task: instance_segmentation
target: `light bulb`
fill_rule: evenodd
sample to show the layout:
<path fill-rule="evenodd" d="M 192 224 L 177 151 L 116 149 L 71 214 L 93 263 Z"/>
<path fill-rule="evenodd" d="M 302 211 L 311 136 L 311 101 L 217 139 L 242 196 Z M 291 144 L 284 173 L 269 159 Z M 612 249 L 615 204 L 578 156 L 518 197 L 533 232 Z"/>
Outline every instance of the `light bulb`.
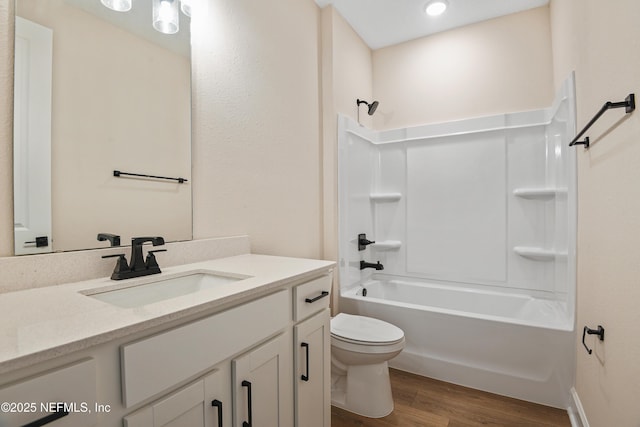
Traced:
<path fill-rule="evenodd" d="M 179 28 L 178 0 L 153 0 L 153 27 L 158 31 L 167 34 L 174 34 L 178 32 Z"/>
<path fill-rule="evenodd" d="M 130 10 L 132 6 L 132 0 L 101 0 L 101 3 L 108 8 L 115 11 L 121 12 L 125 12 Z"/>
<path fill-rule="evenodd" d="M 192 0 L 181 0 L 181 10 L 186 16 L 191 17 L 192 4 Z"/>
<path fill-rule="evenodd" d="M 446 10 L 448 5 L 446 1 L 444 0 L 436 0 L 427 4 L 425 11 L 430 16 L 437 16 L 442 14 Z"/>

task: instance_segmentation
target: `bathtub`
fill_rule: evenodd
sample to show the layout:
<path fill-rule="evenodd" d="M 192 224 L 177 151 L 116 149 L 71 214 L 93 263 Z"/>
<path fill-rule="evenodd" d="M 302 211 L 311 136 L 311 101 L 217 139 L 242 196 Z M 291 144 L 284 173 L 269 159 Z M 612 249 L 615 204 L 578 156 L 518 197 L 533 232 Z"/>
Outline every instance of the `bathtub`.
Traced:
<path fill-rule="evenodd" d="M 374 276 L 374 278 L 342 292 L 340 298 L 340 311 L 382 319 L 398 326 L 405 331 L 406 349 L 390 362 L 390 366 L 409 372 L 503 395 L 565 409 L 570 406 L 570 389 L 573 383 L 574 338 L 573 317 L 564 303 L 522 295 L 435 284 L 411 279 Z"/>

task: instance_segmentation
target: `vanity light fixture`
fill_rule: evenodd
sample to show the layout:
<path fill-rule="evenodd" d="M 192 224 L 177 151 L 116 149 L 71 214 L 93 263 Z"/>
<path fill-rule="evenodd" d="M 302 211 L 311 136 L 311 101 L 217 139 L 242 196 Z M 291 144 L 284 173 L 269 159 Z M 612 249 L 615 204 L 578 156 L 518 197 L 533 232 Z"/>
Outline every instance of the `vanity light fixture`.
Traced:
<path fill-rule="evenodd" d="M 198 0 L 152 0 L 152 22 L 154 29 L 165 34 L 176 34 L 179 30 L 179 8 L 186 16 L 191 17 L 193 4 Z M 132 0 L 100 0 L 104 6 L 112 10 L 120 12 L 126 12 L 132 9 Z"/>
<path fill-rule="evenodd" d="M 191 17 L 192 1 L 193 0 L 181 0 L 181 10 L 186 16 Z"/>
<path fill-rule="evenodd" d="M 435 0 L 428 3 L 425 8 L 425 12 L 430 16 L 438 16 L 445 12 L 448 6 L 448 2 L 445 0 Z"/>
<path fill-rule="evenodd" d="M 153 0 L 152 4 L 153 12 L 153 26 L 156 30 L 165 34 L 174 34 L 178 32 L 179 28 L 178 0 Z"/>
<path fill-rule="evenodd" d="M 121 12 L 125 12 L 130 10 L 132 6 L 132 0 L 101 0 L 101 3 L 108 8 L 115 11 Z"/>

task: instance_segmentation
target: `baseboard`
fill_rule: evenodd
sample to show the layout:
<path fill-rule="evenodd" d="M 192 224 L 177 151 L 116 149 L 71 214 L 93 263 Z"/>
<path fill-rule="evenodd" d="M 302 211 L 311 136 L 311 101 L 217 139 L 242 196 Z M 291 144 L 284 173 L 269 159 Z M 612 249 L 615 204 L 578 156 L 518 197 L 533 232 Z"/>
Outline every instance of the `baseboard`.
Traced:
<path fill-rule="evenodd" d="M 572 404 L 567 410 L 571 423 L 572 427 L 590 427 L 583 407 L 577 392 L 573 386 L 570 391 L 571 396 L 572 400 Z"/>

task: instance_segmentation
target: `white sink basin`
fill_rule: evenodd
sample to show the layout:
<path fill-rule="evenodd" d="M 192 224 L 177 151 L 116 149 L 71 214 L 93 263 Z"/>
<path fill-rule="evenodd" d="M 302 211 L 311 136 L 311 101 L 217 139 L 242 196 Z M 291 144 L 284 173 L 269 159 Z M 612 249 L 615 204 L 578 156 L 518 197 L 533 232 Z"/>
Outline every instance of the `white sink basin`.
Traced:
<path fill-rule="evenodd" d="M 112 290 L 99 291 L 86 295 L 99 300 L 124 308 L 133 308 L 209 289 L 218 286 L 242 280 L 249 277 L 237 277 L 206 273 L 194 273 L 174 278 L 165 279 L 143 284 Z"/>

